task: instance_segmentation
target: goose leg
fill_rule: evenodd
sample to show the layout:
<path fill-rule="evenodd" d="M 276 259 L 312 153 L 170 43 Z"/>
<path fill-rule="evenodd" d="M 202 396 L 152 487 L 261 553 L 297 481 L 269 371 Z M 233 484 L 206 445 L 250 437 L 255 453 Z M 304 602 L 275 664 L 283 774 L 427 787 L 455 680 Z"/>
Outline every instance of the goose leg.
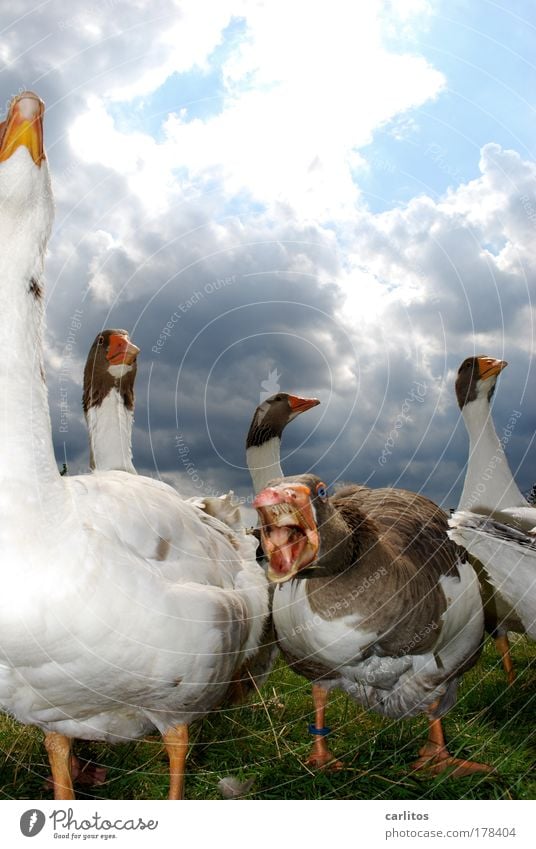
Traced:
<path fill-rule="evenodd" d="M 515 681 L 516 676 L 511 656 L 509 639 L 507 633 L 502 633 L 494 637 L 496 649 L 501 657 L 504 670 L 506 674 L 509 685 L 512 685 Z"/>
<path fill-rule="evenodd" d="M 163 734 L 163 741 L 169 758 L 170 768 L 170 785 L 168 798 L 171 800 L 183 799 L 185 764 L 188 747 L 188 725 L 180 724 L 171 728 Z"/>
<path fill-rule="evenodd" d="M 439 700 L 428 707 L 429 733 L 427 743 L 419 750 L 419 758 L 412 766 L 413 770 L 426 772 L 433 775 L 449 770 L 451 777 L 460 777 L 480 772 L 487 773 L 494 771 L 491 767 L 487 765 L 455 758 L 450 755 L 446 745 L 441 719 L 434 715 L 439 705 Z"/>
<path fill-rule="evenodd" d="M 319 685 L 313 684 L 312 689 L 312 693 L 315 712 L 315 722 L 314 726 L 310 726 L 310 731 L 315 737 L 310 754 L 306 762 L 306 764 L 316 769 L 338 770 L 343 768 L 343 762 L 336 760 L 327 745 L 326 737 L 330 730 L 325 727 L 325 712 L 328 699 L 328 691 Z"/>
<path fill-rule="evenodd" d="M 71 800 L 75 799 L 72 780 L 71 769 L 71 751 L 72 739 L 63 735 L 55 732 L 51 732 L 45 735 L 45 746 L 47 750 L 50 765 L 52 773 L 55 800 Z"/>

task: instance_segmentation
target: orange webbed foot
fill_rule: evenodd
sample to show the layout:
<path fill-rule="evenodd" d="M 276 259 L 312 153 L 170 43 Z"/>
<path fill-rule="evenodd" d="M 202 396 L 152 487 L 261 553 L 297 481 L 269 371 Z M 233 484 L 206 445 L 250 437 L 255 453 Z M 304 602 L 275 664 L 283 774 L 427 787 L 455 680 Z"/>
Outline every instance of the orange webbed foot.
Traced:
<path fill-rule="evenodd" d="M 321 729 L 325 733 L 321 734 L 311 725 L 309 730 L 315 737 L 310 754 L 306 761 L 306 765 L 316 770 L 335 771 L 343 769 L 345 765 L 339 760 L 337 760 L 328 747 L 325 738 L 329 730 L 327 729 Z"/>
<path fill-rule="evenodd" d="M 457 778 L 480 773 L 488 774 L 494 771 L 493 768 L 488 765 L 456 758 L 450 755 L 445 746 L 439 746 L 429 742 L 419 751 L 419 758 L 412 765 L 412 771 L 418 771 L 433 776 L 446 772 L 450 772 L 450 777 Z"/>

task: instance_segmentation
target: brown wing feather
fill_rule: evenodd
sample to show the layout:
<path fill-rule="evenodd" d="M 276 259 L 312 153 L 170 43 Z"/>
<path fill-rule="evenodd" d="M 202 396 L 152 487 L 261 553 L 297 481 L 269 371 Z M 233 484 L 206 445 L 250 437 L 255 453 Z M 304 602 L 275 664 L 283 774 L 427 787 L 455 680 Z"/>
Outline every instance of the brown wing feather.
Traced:
<path fill-rule="evenodd" d="M 391 656 L 427 651 L 436 643 L 441 627 L 441 617 L 446 607 L 446 600 L 439 581 L 442 576 L 457 577 L 458 549 L 447 537 L 447 516 L 439 507 L 425 497 L 403 490 L 389 488 L 373 490 L 360 486 L 345 486 L 331 499 L 331 503 L 360 542 L 360 555 L 351 566 L 333 578 L 311 578 L 308 582 L 308 598 L 313 610 L 325 619 L 338 618 L 352 613 L 359 614 L 358 627 L 379 634 L 375 644 Z"/>

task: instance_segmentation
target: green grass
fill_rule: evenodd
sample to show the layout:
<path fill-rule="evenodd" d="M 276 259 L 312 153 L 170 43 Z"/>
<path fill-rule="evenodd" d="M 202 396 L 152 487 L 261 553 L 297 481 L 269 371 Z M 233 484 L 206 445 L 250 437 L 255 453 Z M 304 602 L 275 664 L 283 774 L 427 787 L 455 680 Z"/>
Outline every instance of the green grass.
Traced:
<path fill-rule="evenodd" d="M 220 799 L 217 781 L 228 773 L 244 779 L 256 777 L 249 797 L 261 799 L 534 799 L 536 794 L 535 761 L 536 647 L 523 638 L 513 640 L 513 654 L 519 679 L 509 689 L 492 644 L 488 644 L 480 662 L 464 679 L 457 704 L 447 717 L 444 724 L 451 753 L 492 765 L 496 771 L 490 776 L 473 776 L 457 780 L 443 776 L 432 779 L 411 776 L 407 771 L 426 735 L 425 717 L 401 721 L 387 720 L 359 708 L 342 693 L 332 693 L 326 719 L 333 729 L 329 747 L 347 766 L 342 772 L 312 774 L 304 764 L 311 742 L 306 725 L 312 718 L 310 685 L 279 662 L 259 697 L 246 705 L 213 714 L 192 726 L 186 781 L 186 799 Z M 129 745 L 112 746 L 77 742 L 76 751 L 107 767 L 109 775 L 105 786 L 87 792 L 77 787 L 77 798 L 120 799 L 166 799 L 168 782 L 167 761 L 158 736 Z M 49 771 L 41 731 L 23 726 L 6 717 L 0 717 L 0 745 L 4 756 L 0 774 L 0 799 L 51 799 L 53 794 L 42 786 Z"/>

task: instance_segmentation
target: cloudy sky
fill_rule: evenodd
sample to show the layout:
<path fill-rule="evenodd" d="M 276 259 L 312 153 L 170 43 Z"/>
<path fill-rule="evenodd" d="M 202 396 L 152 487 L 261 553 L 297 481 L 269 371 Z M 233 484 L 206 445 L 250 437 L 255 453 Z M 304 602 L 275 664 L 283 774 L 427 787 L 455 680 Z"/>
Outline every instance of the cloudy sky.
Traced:
<path fill-rule="evenodd" d="M 134 451 L 138 470 L 175 482 L 184 493 L 233 490 L 247 497 L 250 481 L 244 465 L 244 436 L 262 392 L 280 389 L 320 397 L 322 404 L 293 423 L 283 437 L 283 466 L 290 473 L 312 468 L 327 481 L 353 480 L 418 489 L 448 507 L 458 502 L 467 454 L 467 437 L 452 393 L 455 371 L 465 357 L 480 352 L 508 359 L 493 405 L 498 429 L 521 411 L 507 451 L 522 490 L 528 490 L 536 478 L 534 380 L 534 282 L 536 270 L 536 130 L 534 54 L 536 11 L 532 0 L 367 0 L 317 0 L 98 0 L 83 2 L 13 0 L 1 10 L 0 75 L 3 104 L 21 89 L 33 88 L 47 102 L 46 141 L 58 209 L 46 267 L 48 307 L 47 364 L 57 457 L 73 472 L 87 469 L 86 435 L 80 407 L 82 367 L 91 342 L 101 327 L 126 327 L 140 348 Z M 177 437 L 188 447 L 188 469 L 177 449 Z M 68 399 L 60 432 L 59 398 Z"/>

